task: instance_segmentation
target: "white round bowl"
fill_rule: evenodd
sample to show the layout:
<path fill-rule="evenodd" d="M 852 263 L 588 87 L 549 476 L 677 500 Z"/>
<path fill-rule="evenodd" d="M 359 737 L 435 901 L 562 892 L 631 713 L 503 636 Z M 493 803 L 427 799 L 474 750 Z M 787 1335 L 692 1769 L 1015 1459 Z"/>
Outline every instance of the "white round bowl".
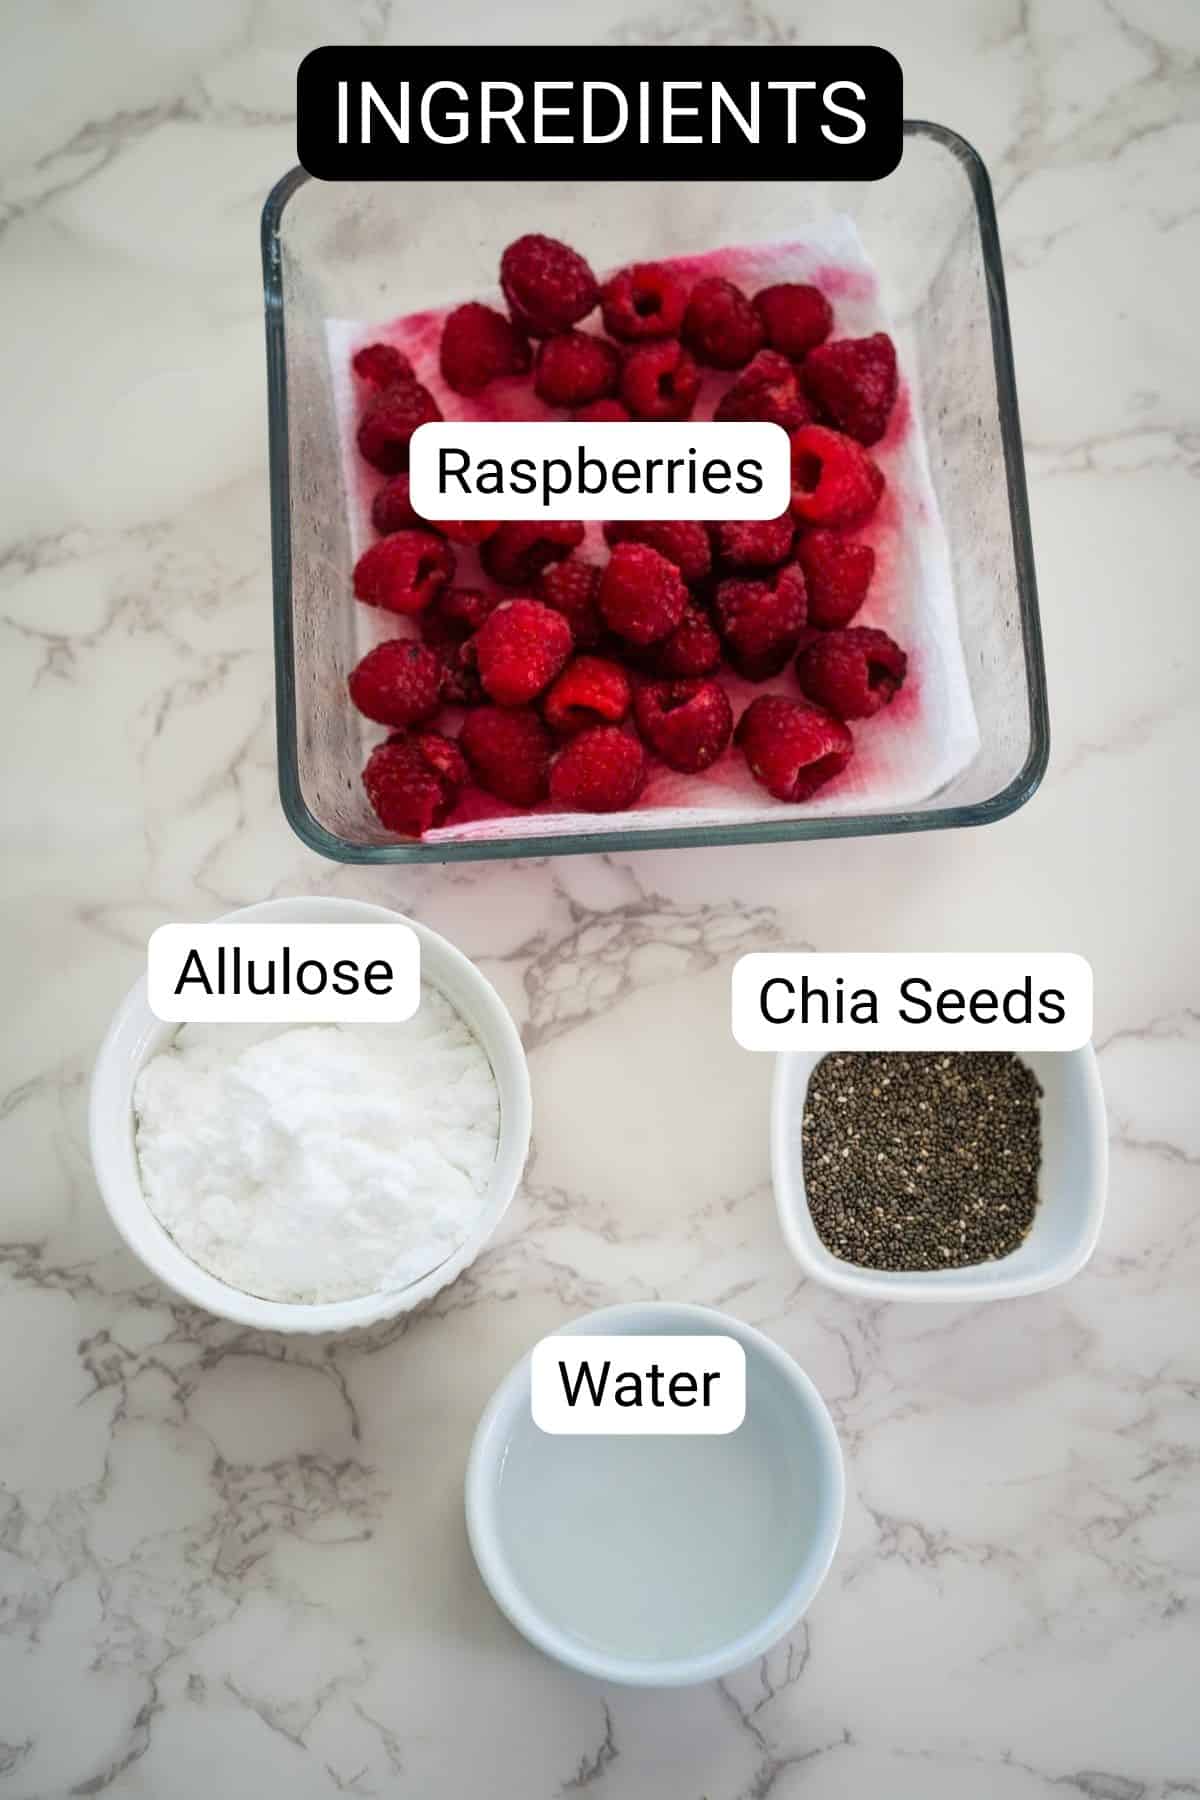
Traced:
<path fill-rule="evenodd" d="M 89 1130 L 93 1167 L 106 1208 L 126 1244 L 153 1274 L 189 1302 L 239 1324 L 290 1333 L 333 1332 L 362 1327 L 405 1313 L 444 1288 L 474 1261 L 506 1212 L 520 1181 L 529 1149 L 532 1110 L 528 1068 L 518 1031 L 504 1003 L 482 973 L 445 939 L 415 921 L 405 919 L 420 939 L 421 979 L 439 990 L 471 1027 L 489 1057 L 498 1090 L 501 1128 L 492 1177 L 477 1221 L 462 1246 L 421 1279 L 399 1290 L 322 1304 L 281 1303 L 249 1295 L 215 1277 L 187 1256 L 151 1213 L 142 1190 L 135 1146 L 133 1088 L 140 1069 L 180 1028 L 158 1020 L 149 1008 L 145 976 L 133 987 L 116 1014 L 98 1053 L 90 1089 Z M 396 923 L 402 916 L 386 908 L 344 898 L 304 897 L 263 902 L 224 915 L 229 920 L 269 923 Z"/>
<path fill-rule="evenodd" d="M 548 1655 L 590 1676 L 631 1686 L 672 1687 L 708 1681 L 756 1659 L 790 1631 L 808 1607 L 830 1566 L 840 1533 L 844 1501 L 843 1463 L 835 1428 L 814 1385 L 787 1354 L 760 1332 L 716 1311 L 686 1304 L 643 1303 L 606 1308 L 558 1328 L 562 1333 L 731 1335 L 746 1354 L 746 1413 L 742 1425 L 724 1437 L 547 1435 L 532 1422 L 529 1354 L 506 1376 L 483 1414 L 470 1452 L 465 1489 L 468 1536 L 480 1573 L 498 1607 L 525 1637 Z"/>
<path fill-rule="evenodd" d="M 1033 1294 L 1064 1283 L 1084 1266 L 1096 1245 L 1104 1212 L 1108 1160 L 1106 1114 L 1096 1057 L 1090 1044 L 1076 1051 L 1018 1053 L 1042 1086 L 1041 1121 L 1042 1161 L 1039 1177 L 1039 1201 L 1032 1226 L 1025 1240 L 1007 1256 L 965 1267 L 918 1272 L 872 1270 L 836 1257 L 821 1243 L 809 1212 L 803 1176 L 802 1122 L 809 1079 L 825 1052 L 786 1053 L 777 1057 L 772 1100 L 771 1147 L 773 1183 L 780 1223 L 789 1248 L 807 1276 L 850 1295 L 871 1300 L 974 1302 Z"/>

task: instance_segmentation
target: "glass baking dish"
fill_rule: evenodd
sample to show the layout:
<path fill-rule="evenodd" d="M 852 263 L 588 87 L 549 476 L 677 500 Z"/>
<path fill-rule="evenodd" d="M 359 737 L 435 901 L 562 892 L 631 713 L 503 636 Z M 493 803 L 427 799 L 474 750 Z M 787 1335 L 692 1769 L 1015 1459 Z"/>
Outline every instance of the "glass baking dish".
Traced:
<path fill-rule="evenodd" d="M 1033 794 L 1047 765 L 1049 728 L 1034 568 L 1004 282 L 990 183 L 978 155 L 962 138 L 935 123 L 907 122 L 903 158 L 895 173 L 880 182 L 652 183 L 325 183 L 294 169 L 270 193 L 263 212 L 279 774 L 284 813 L 308 846 L 337 861 L 374 863 L 455 860 L 866 835 L 987 823 L 1010 814 Z M 463 263 L 493 269 L 508 240 L 533 227 L 584 244 L 599 269 L 729 242 L 731 215 L 742 243 L 785 237 L 833 213 L 852 217 L 876 266 L 901 344 L 901 361 L 924 424 L 932 478 L 947 536 L 961 639 L 981 745 L 970 766 L 926 801 L 899 811 L 812 816 L 784 805 L 764 823 L 716 824 L 697 811 L 694 822 L 662 824 L 650 808 L 615 829 L 592 817 L 561 835 L 424 843 L 392 839 L 374 820 L 361 786 L 361 723 L 345 699 L 345 679 L 360 654 L 351 591 L 352 556 L 325 330 L 326 319 L 384 320 L 464 295 Z"/>

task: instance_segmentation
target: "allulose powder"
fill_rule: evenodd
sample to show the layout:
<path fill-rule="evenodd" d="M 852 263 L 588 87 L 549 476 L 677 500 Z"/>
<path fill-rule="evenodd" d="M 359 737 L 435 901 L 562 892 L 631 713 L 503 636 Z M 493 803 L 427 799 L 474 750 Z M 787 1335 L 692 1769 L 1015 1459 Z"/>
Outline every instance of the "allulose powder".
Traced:
<path fill-rule="evenodd" d="M 300 1026 L 282 1030 L 232 1026 L 187 1026 L 141 1071 L 135 1086 L 136 1145 L 145 1196 L 153 1214 L 192 1260 L 225 1282 L 261 1299 L 325 1303 L 400 1289 L 430 1272 L 464 1242 L 483 1208 L 499 1141 L 499 1100 L 487 1053 L 443 995 L 423 985 L 419 1011 L 404 1024 Z"/>
<path fill-rule="evenodd" d="M 1021 1244 L 1033 1221 L 1038 1195 L 1041 1089 L 1031 1070 L 1012 1053 L 852 1053 L 827 1055 L 816 1065 L 808 1085 L 802 1128 L 804 1182 L 811 1216 L 821 1242 L 836 1256 L 869 1269 L 923 1271 L 971 1265 L 1007 1255 Z"/>

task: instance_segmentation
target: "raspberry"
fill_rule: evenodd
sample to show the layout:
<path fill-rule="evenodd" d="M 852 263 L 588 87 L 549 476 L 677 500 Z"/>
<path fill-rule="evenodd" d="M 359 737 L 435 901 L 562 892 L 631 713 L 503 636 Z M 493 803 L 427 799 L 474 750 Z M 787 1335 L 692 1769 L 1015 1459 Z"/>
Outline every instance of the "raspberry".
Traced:
<path fill-rule="evenodd" d="M 593 272 L 585 260 L 563 242 L 540 234 L 529 234 L 514 241 L 504 251 L 500 267 L 500 284 L 516 325 L 529 334 L 540 337 L 567 330 L 588 314 L 597 303 L 599 292 Z"/>
<path fill-rule="evenodd" d="M 559 736 L 568 736 L 594 725 L 618 723 L 626 717 L 632 703 L 632 691 L 628 676 L 620 665 L 607 658 L 586 655 L 574 658 L 550 687 L 542 702 L 543 717 Z"/>
<path fill-rule="evenodd" d="M 409 359 L 394 346 L 384 343 L 374 343 L 360 349 L 352 358 L 352 366 L 356 375 L 377 388 L 415 379 L 415 372 Z"/>
<path fill-rule="evenodd" d="M 410 497 L 410 476 L 406 471 L 393 476 L 378 489 L 373 499 L 371 513 L 373 526 L 379 534 L 384 535 L 410 528 L 427 529 L 426 522 L 413 509 Z"/>
<path fill-rule="evenodd" d="M 611 398 L 603 398 L 591 402 L 575 411 L 572 416 L 577 422 L 628 422 L 632 416 L 627 408 L 619 400 Z"/>
<path fill-rule="evenodd" d="M 628 342 L 676 335 L 682 323 L 687 301 L 687 288 L 678 275 L 665 265 L 643 262 L 623 269 L 611 277 L 602 288 L 600 298 L 605 330 L 613 337 Z"/>
<path fill-rule="evenodd" d="M 557 809 L 593 812 L 611 812 L 627 809 L 637 797 L 645 778 L 645 756 L 639 741 L 614 725 L 589 728 L 568 741 L 554 763 L 550 775 L 550 797 Z"/>
<path fill-rule="evenodd" d="M 806 357 L 801 376 L 810 400 L 834 426 L 865 446 L 872 445 L 882 437 L 899 389 L 895 347 L 890 337 L 883 332 L 864 338 L 839 340 L 819 346 Z"/>
<path fill-rule="evenodd" d="M 442 699 L 445 704 L 465 708 L 480 706 L 484 702 L 485 696 L 469 647 L 470 640 L 459 641 L 444 637 L 431 640 L 429 646 L 438 659 L 442 674 Z"/>
<path fill-rule="evenodd" d="M 499 521 L 477 520 L 444 520 L 428 521 L 429 528 L 437 531 L 454 543 L 469 546 L 479 546 L 499 530 Z"/>
<path fill-rule="evenodd" d="M 442 696 L 445 703 L 463 706 L 479 705 L 484 697 L 477 670 L 466 647 L 469 637 L 479 628 L 498 602 L 498 596 L 471 588 L 442 588 L 421 616 L 420 627 L 422 639 L 438 658 L 442 668 Z"/>
<path fill-rule="evenodd" d="M 735 736 L 754 778 L 779 800 L 795 802 L 807 800 L 824 784 L 843 770 L 853 754 L 853 739 L 845 724 L 814 707 L 778 695 L 764 695 L 754 700 L 740 719 Z"/>
<path fill-rule="evenodd" d="M 582 649 L 592 648 L 599 644 L 603 635 L 603 626 L 597 606 L 597 597 L 602 571 L 598 566 L 569 557 L 544 569 L 539 579 L 538 596 L 544 603 L 563 615 L 570 626 L 576 646 Z"/>
<path fill-rule="evenodd" d="M 534 388 L 539 398 L 549 405 L 567 408 L 577 407 L 615 394 L 620 371 L 620 357 L 614 346 L 602 338 L 575 330 L 543 339 L 539 347 L 535 363 Z"/>
<path fill-rule="evenodd" d="M 421 753 L 427 764 L 434 769 L 457 788 L 465 784 L 469 778 L 469 770 L 464 757 L 457 743 L 443 734 L 426 729 L 415 733 Z"/>
<path fill-rule="evenodd" d="M 552 740 L 539 716 L 530 709 L 507 710 L 487 704 L 466 715 L 460 736 L 459 744 L 479 785 L 496 797 L 514 806 L 532 807 L 546 797 Z"/>
<path fill-rule="evenodd" d="M 620 543 L 614 548 L 599 585 L 598 602 L 603 621 L 619 636 L 641 646 L 665 637 L 679 625 L 688 602 L 688 592 L 677 566 L 651 547 L 634 543 Z"/>
<path fill-rule="evenodd" d="M 670 635 L 651 646 L 647 654 L 654 672 L 663 677 L 685 678 L 708 674 L 717 669 L 721 661 L 721 643 L 716 631 L 702 610 L 694 605 L 687 608 L 680 623 Z"/>
<path fill-rule="evenodd" d="M 801 388 L 796 370 L 786 357 L 774 350 L 768 349 L 760 352 L 722 396 L 714 411 L 714 418 L 719 421 L 760 420 L 778 424 L 789 432 L 811 421 L 811 409 Z"/>
<path fill-rule="evenodd" d="M 820 638 L 803 650 L 797 660 L 796 671 L 802 690 L 808 698 L 843 719 L 871 717 L 892 700 L 904 681 L 907 669 L 907 655 L 885 632 L 866 627 L 824 632 Z"/>
<path fill-rule="evenodd" d="M 805 574 L 808 597 L 808 617 L 810 625 L 833 630 L 847 625 L 863 604 L 875 569 L 876 555 L 872 547 L 836 531 L 817 529 L 800 534 L 795 554 Z"/>
<path fill-rule="evenodd" d="M 454 309 L 445 320 L 439 352 L 441 373 L 447 385 L 458 394 L 470 395 L 479 392 L 494 378 L 527 372 L 530 366 L 530 349 L 526 338 L 503 313 L 478 302 L 469 302 Z"/>
<path fill-rule="evenodd" d="M 646 742 L 673 770 L 697 774 L 710 766 L 728 747 L 734 726 L 729 700 L 720 685 L 712 680 L 694 679 L 647 683 L 639 689 L 634 703 L 636 724 Z"/>
<path fill-rule="evenodd" d="M 654 420 L 682 420 L 690 415 L 700 389 L 701 376 L 694 360 L 676 339 L 668 339 L 639 345 L 629 352 L 623 365 L 620 387 L 621 397 L 636 417 Z"/>
<path fill-rule="evenodd" d="M 827 338 L 832 327 L 833 317 L 830 303 L 820 289 L 812 285 L 787 283 L 772 286 L 760 291 L 754 298 L 753 304 L 763 325 L 768 345 L 790 357 L 798 359 Z"/>
<path fill-rule="evenodd" d="M 394 474 L 408 468 L 410 438 L 420 424 L 441 419 L 442 413 L 432 394 L 420 383 L 409 380 L 398 382 L 377 391 L 364 412 L 357 433 L 358 448 L 366 461 L 385 474 Z"/>
<path fill-rule="evenodd" d="M 846 526 L 861 523 L 875 510 L 885 485 L 884 475 L 875 462 L 854 439 L 822 426 L 810 425 L 791 433 L 792 512 L 805 523 L 829 526 Z"/>
<path fill-rule="evenodd" d="M 408 528 L 435 531 L 457 543 L 475 545 L 483 541 L 498 529 L 498 522 L 478 520 L 459 521 L 445 520 L 427 520 L 417 513 L 411 504 L 410 475 L 406 471 L 392 477 L 377 490 L 372 503 L 372 522 L 378 532 L 386 534 Z"/>
<path fill-rule="evenodd" d="M 709 277 L 698 283 L 691 293 L 683 320 L 682 337 L 698 362 L 722 369 L 738 368 L 749 362 L 761 348 L 764 338 L 763 325 L 749 300 L 733 283 L 719 277 Z"/>
<path fill-rule="evenodd" d="M 480 553 L 484 568 L 493 579 L 510 586 L 525 586 L 534 581 L 546 566 L 567 556 L 584 540 L 584 525 L 575 521 L 544 520 L 531 522 L 505 521 L 485 542 Z"/>
<path fill-rule="evenodd" d="M 423 640 L 430 644 L 461 642 L 478 631 L 499 603 L 500 596 L 477 588 L 453 586 L 447 586 L 440 589 L 421 616 L 420 629 Z"/>
<path fill-rule="evenodd" d="M 432 717 L 441 705 L 442 683 L 442 664 L 434 652 L 422 644 L 410 639 L 393 639 L 378 644 L 363 657 L 347 679 L 351 701 L 364 716 L 376 722 L 396 728 L 412 725 Z"/>
<path fill-rule="evenodd" d="M 420 837 L 427 829 L 441 825 L 458 800 L 459 789 L 467 778 L 467 767 L 456 745 L 436 731 L 398 732 L 372 751 L 361 776 L 370 803 L 384 828 L 407 836 Z"/>
<path fill-rule="evenodd" d="M 492 612 L 472 640 L 472 653 L 483 687 L 491 699 L 503 706 L 520 706 L 542 692 L 566 664 L 572 649 L 572 637 L 569 625 L 560 613 L 534 600 L 520 599 L 509 602 Z"/>
<path fill-rule="evenodd" d="M 805 592 L 803 575 L 796 564 L 788 564 L 767 579 L 732 578 L 718 584 L 714 602 L 715 617 L 729 661 L 739 674 L 750 681 L 761 681 L 779 674 L 795 651 L 805 622 Z"/>
<path fill-rule="evenodd" d="M 671 520 L 655 521 L 638 519 L 612 520 L 604 526 L 604 535 L 610 546 L 627 542 L 646 544 L 675 564 L 687 585 L 702 580 L 711 569 L 711 547 L 708 532 L 701 522 L 693 520 Z"/>
<path fill-rule="evenodd" d="M 723 563 L 732 568 L 765 568 L 781 564 L 789 553 L 795 533 L 795 524 L 790 512 L 774 519 L 750 521 L 719 521 L 714 528 L 717 555 Z"/>
<path fill-rule="evenodd" d="M 452 579 L 455 566 L 454 554 L 443 540 L 427 531 L 403 530 L 380 539 L 363 553 L 354 569 L 353 581 L 355 596 L 365 603 L 401 614 L 416 614 L 429 604 L 439 589 Z"/>

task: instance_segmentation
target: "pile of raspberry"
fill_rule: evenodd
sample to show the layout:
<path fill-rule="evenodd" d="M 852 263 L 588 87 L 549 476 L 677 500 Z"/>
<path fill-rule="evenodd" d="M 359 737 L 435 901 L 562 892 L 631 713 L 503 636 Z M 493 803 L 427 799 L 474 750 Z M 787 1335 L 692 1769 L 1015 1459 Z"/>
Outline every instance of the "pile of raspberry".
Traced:
<path fill-rule="evenodd" d="M 450 820 L 471 785 L 512 808 L 599 813 L 626 810 L 637 801 L 654 761 L 695 776 L 739 751 L 756 781 L 781 802 L 804 802 L 845 769 L 855 749 L 849 722 L 868 719 L 890 703 L 906 678 L 907 655 L 884 631 L 853 625 L 872 583 L 876 552 L 854 534 L 876 510 L 886 481 L 869 448 L 883 436 L 898 392 L 895 348 L 887 334 L 832 340 L 833 310 L 819 287 L 784 282 L 749 296 L 723 277 L 686 281 L 671 264 L 634 264 L 600 284 L 582 257 L 557 239 L 531 233 L 505 249 L 499 275 L 508 313 L 471 301 L 446 316 L 440 343 L 440 375 L 451 392 L 475 397 L 496 379 L 528 376 L 539 400 L 580 420 L 684 419 L 693 412 L 705 370 L 730 374 L 713 417 L 777 422 L 790 434 L 793 495 L 788 512 L 771 521 L 618 521 L 606 525 L 603 565 L 579 555 L 586 531 L 579 521 L 430 523 L 412 511 L 408 485 L 409 440 L 420 423 L 443 417 L 438 402 L 394 345 L 369 344 L 352 359 L 363 400 L 356 441 L 364 459 L 387 478 L 373 497 L 372 519 L 379 536 L 356 563 L 353 591 L 361 603 L 415 620 L 419 635 L 391 637 L 367 652 L 348 679 L 352 703 L 391 734 L 372 751 L 362 775 L 369 800 L 385 829 L 413 838 Z M 749 682 L 783 684 L 754 698 L 736 721 L 723 671 Z M 455 582 L 462 552 L 474 552 L 483 574 L 468 586 Z M 604 335 L 577 329 L 599 307 Z"/>

